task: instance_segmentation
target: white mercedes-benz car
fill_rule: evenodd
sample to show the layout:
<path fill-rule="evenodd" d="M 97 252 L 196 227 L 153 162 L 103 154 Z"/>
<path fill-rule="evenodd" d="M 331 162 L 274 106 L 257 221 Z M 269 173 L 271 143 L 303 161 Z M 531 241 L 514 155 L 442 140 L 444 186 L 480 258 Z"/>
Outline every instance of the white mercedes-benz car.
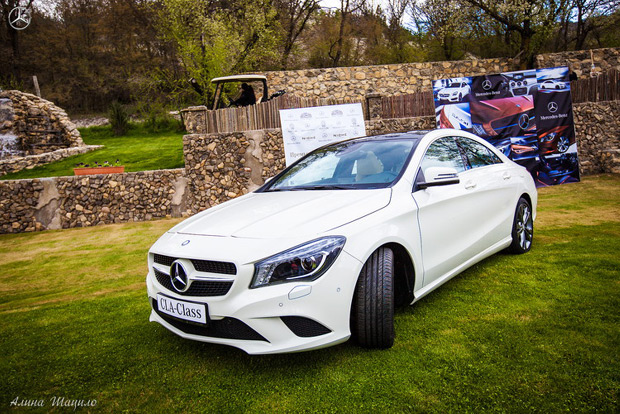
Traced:
<path fill-rule="evenodd" d="M 531 247 L 538 192 L 529 173 L 479 137 L 463 131 L 442 129 L 359 138 L 323 146 L 294 163 L 254 192 L 196 214 L 165 233 L 149 250 L 146 282 L 152 310 L 150 319 L 183 338 L 235 346 L 251 354 L 291 352 L 321 348 L 344 342 L 352 336 L 364 347 L 389 348 L 394 342 L 394 306 L 413 303 L 471 265 L 503 249 L 525 254 Z"/>
<path fill-rule="evenodd" d="M 467 82 L 463 81 L 455 81 L 448 84 L 448 86 L 442 89 L 438 93 L 438 98 L 440 101 L 457 102 L 462 102 L 463 98 L 471 93 L 471 87 Z"/>

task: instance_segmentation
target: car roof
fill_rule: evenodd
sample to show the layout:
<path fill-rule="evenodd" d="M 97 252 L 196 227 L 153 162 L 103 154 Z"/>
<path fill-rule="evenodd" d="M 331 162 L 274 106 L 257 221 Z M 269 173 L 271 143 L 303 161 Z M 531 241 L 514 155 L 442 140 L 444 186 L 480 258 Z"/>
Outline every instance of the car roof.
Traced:
<path fill-rule="evenodd" d="M 414 130 L 416 131 L 411 131 L 399 133 L 391 133 L 371 136 L 367 136 L 358 138 L 351 139 L 350 141 L 357 141 L 372 140 L 376 141 L 378 140 L 382 141 L 393 140 L 403 140 L 401 139 L 415 140 L 419 141 L 420 140 L 431 131 L 429 130 Z"/>
<path fill-rule="evenodd" d="M 240 81 L 238 82 L 247 81 L 266 81 L 266 76 L 262 75 L 256 75 L 249 74 L 245 75 L 234 75 L 215 78 L 211 79 L 211 83 L 216 83 L 230 81 Z"/>

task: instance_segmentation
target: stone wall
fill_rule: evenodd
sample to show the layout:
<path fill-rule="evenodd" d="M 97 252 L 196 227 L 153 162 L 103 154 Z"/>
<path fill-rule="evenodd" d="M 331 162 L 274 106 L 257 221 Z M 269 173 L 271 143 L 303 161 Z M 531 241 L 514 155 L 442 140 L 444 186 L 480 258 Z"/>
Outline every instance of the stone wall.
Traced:
<path fill-rule="evenodd" d="M 620 101 L 574 104 L 573 110 L 579 157 L 582 174 L 610 173 L 620 173 Z"/>
<path fill-rule="evenodd" d="M 180 217 L 188 214 L 188 203 L 187 180 L 183 169 L 118 174 L 47 178 L 26 180 L 0 181 L 0 233 L 12 233 L 86 226 L 133 221 L 142 221 L 166 217 Z"/>
<path fill-rule="evenodd" d="M 30 169 L 36 166 L 58 161 L 71 156 L 84 153 L 104 147 L 100 145 L 85 145 L 85 146 L 65 148 L 37 155 L 10 158 L 6 159 L 0 159 L 0 177 L 9 173 L 16 172 L 26 169 Z"/>
<path fill-rule="evenodd" d="M 605 48 L 601 49 L 573 51 L 540 55 L 536 56 L 536 67 L 541 68 L 567 66 L 576 73 L 578 77 L 589 77 L 592 71 L 592 63 L 594 63 L 594 73 L 604 72 L 610 69 L 620 70 L 620 48 Z"/>
<path fill-rule="evenodd" d="M 517 69 L 513 61 L 505 58 L 490 59 L 415 63 L 315 69 L 269 72 L 265 73 L 271 93 L 281 89 L 300 97 L 334 98 L 338 99 L 346 97 L 363 100 L 369 93 L 379 93 L 383 95 L 395 95 L 406 94 L 432 88 L 432 80 L 503 72 Z"/>
<path fill-rule="evenodd" d="M 53 151 L 64 148 L 83 146 L 84 144 L 76 127 L 70 120 L 66 112 L 51 102 L 33 95 L 15 90 L 0 91 L 0 135 L 16 135 L 19 141 L 19 148 L 27 155 L 35 155 Z"/>
<path fill-rule="evenodd" d="M 250 192 L 262 185 L 266 179 L 275 175 L 285 167 L 283 145 L 281 129 L 214 134 L 193 134 L 184 136 L 184 152 L 186 173 L 189 180 L 191 207 L 193 212 L 200 211 L 222 202 Z"/>
<path fill-rule="evenodd" d="M 266 73 L 270 92 L 282 89 L 297 96 L 303 97 L 364 99 L 368 94 L 377 93 L 385 96 L 405 94 L 432 89 L 432 80 L 504 72 L 519 69 L 517 62 L 509 58 L 488 59 L 436 62 L 411 63 L 384 65 L 281 71 Z M 537 56 L 536 62 L 537 68 L 553 67 L 567 65 L 580 76 L 589 76 L 591 69 L 590 50 L 585 51 L 567 52 L 541 55 Z M 597 71 L 606 70 L 613 68 L 620 70 L 620 48 L 594 49 L 592 53 Z"/>

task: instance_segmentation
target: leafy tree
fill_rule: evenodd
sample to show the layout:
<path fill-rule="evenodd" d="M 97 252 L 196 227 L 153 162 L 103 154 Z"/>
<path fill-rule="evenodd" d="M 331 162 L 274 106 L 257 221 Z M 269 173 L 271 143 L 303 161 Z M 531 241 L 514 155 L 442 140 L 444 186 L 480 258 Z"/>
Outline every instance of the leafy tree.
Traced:
<path fill-rule="evenodd" d="M 277 24 L 276 13 L 271 4 L 266 0 L 253 1 L 249 0 L 240 0 L 228 3 L 212 1 L 200 2 L 189 0 L 163 0 L 159 16 L 159 27 L 164 39 L 174 43 L 179 58 L 188 76 L 195 79 L 202 90 L 208 95 L 210 91 L 210 80 L 218 76 L 257 69 L 274 64 L 277 59 L 277 39 L 276 34 Z"/>

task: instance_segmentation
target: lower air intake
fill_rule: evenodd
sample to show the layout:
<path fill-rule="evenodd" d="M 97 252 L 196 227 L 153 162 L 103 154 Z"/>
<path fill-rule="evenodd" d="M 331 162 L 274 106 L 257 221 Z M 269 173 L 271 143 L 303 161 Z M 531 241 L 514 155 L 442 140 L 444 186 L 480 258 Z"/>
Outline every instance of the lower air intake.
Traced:
<path fill-rule="evenodd" d="M 280 318 L 284 323 L 296 336 L 301 337 L 314 337 L 326 334 L 331 332 L 331 330 L 319 323 L 311 319 L 303 317 L 297 316 L 284 316 Z"/>

